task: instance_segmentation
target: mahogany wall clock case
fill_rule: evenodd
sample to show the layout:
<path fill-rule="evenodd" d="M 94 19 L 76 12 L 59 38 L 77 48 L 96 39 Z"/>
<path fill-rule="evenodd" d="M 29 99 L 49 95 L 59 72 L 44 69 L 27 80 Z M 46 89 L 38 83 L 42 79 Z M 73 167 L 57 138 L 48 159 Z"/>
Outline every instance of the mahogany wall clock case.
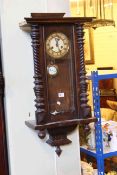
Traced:
<path fill-rule="evenodd" d="M 89 117 L 91 117 L 90 108 L 87 104 L 87 92 L 86 74 L 84 62 L 84 47 L 83 49 L 84 42 L 83 35 L 84 37 L 83 26 L 85 22 L 91 22 L 93 18 L 77 18 L 63 17 L 65 13 L 50 13 L 48 14 L 32 13 L 30 18 L 25 18 L 27 24 L 23 24 L 22 27 L 30 27 L 31 31 L 34 65 L 34 82 L 35 86 L 34 89 L 36 98 L 35 103 L 36 108 L 35 115 L 36 121 L 26 121 L 27 126 L 39 131 L 39 137 L 43 139 L 48 131 L 49 135 L 49 138 L 46 143 L 57 147 L 56 151 L 59 156 L 61 152 L 60 145 L 64 145 L 72 142 L 67 138 L 67 133 L 71 132 L 80 122 L 89 122 L 94 119 Z"/>

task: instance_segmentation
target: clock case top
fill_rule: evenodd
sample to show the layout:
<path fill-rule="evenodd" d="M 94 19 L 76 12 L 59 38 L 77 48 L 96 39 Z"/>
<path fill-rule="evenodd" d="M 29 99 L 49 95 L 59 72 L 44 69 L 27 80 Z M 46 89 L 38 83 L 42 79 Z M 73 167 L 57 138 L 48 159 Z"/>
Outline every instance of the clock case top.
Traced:
<path fill-rule="evenodd" d="M 93 19 L 93 17 L 64 17 L 65 13 L 31 13 L 31 17 L 27 17 L 23 18 L 26 20 L 26 23 L 23 24 L 23 27 L 32 25 L 33 24 L 57 24 L 61 23 L 61 24 L 65 23 L 64 24 L 68 23 L 66 24 L 74 24 L 79 23 L 85 25 L 83 26 L 87 26 L 87 24 L 91 23 Z"/>
<path fill-rule="evenodd" d="M 58 146 L 70 143 L 70 141 L 66 137 L 67 133 L 71 131 L 80 123 L 88 123 L 96 120 L 95 118 L 91 118 L 91 112 L 90 108 L 87 103 L 88 101 L 87 96 L 87 91 L 86 74 L 84 62 L 84 47 L 83 49 L 84 41 L 84 34 L 83 27 L 85 23 L 92 21 L 92 18 L 82 18 L 84 17 L 79 18 L 63 17 L 64 13 L 51 13 L 47 14 L 39 13 L 31 13 L 31 18 L 25 18 L 27 23 L 22 25 L 27 28 L 27 26 L 31 28 L 31 34 L 33 51 L 34 67 L 34 77 L 35 81 L 34 82 L 35 86 L 34 88 L 36 99 L 35 98 L 36 106 L 36 112 L 35 110 L 36 121 L 27 121 L 25 122 L 27 126 L 36 130 L 40 130 L 39 137 L 44 139 L 45 135 L 45 129 L 47 129 L 50 136 L 49 140 L 46 142 L 53 146 Z M 73 113 L 69 111 L 62 114 L 58 114 L 52 118 L 50 114 L 49 108 L 48 97 L 48 89 L 49 89 L 48 85 L 47 64 L 48 57 L 45 50 L 45 40 L 52 32 L 60 32 L 65 34 L 69 38 L 71 45 L 72 68 L 73 86 L 74 105 L 75 109 Z M 61 152 L 60 149 L 56 152 Z M 60 62 L 58 60 L 54 62 Z M 67 69 L 67 65 L 65 68 Z"/>

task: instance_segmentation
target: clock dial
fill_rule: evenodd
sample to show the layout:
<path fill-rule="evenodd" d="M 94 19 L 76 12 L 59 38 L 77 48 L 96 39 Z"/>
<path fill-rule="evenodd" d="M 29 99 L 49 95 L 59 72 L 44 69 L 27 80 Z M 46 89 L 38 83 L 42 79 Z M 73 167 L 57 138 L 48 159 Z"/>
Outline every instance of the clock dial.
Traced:
<path fill-rule="evenodd" d="M 54 65 L 48 65 L 47 67 L 47 71 L 49 75 L 54 77 L 55 76 L 58 74 L 58 66 Z"/>
<path fill-rule="evenodd" d="M 68 52 L 69 50 L 69 40 L 65 34 L 61 33 L 53 33 L 50 35 L 49 36 L 46 41 L 46 50 L 47 54 L 53 58 L 57 59 L 60 58 L 64 57 Z"/>

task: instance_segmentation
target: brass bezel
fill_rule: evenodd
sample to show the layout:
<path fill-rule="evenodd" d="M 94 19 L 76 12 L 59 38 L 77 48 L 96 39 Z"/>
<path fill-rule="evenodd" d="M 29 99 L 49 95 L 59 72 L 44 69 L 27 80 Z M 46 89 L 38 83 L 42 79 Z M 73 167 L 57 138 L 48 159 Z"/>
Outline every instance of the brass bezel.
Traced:
<path fill-rule="evenodd" d="M 55 32 L 53 33 L 52 33 L 47 37 L 46 42 L 46 53 L 52 58 L 57 59 L 64 58 L 64 57 L 68 52 L 70 48 L 70 43 L 68 38 L 64 33 L 60 32 Z M 52 53 L 57 53 L 53 51 L 51 54 L 49 51 L 50 49 L 47 48 L 47 46 L 51 40 L 52 39 L 55 37 L 56 37 L 56 36 L 62 40 L 64 44 L 65 42 L 67 46 L 65 50 L 64 48 L 64 52 L 59 55 L 55 55 Z M 65 39 L 64 40 L 66 41 L 63 41 L 63 36 Z"/>

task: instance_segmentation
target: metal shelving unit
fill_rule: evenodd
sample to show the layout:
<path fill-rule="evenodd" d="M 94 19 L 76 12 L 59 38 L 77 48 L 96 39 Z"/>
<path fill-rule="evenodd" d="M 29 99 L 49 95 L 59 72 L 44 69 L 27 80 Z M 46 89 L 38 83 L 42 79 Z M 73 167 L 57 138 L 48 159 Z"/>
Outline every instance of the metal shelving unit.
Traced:
<path fill-rule="evenodd" d="M 98 75 L 98 71 L 93 71 L 91 74 L 91 76 L 88 76 L 88 79 L 92 80 L 92 85 L 93 101 L 94 111 L 94 115 L 97 119 L 97 122 L 95 124 L 95 133 L 96 145 L 96 149 L 95 151 L 87 150 L 87 148 L 85 147 L 81 147 L 80 150 L 88 155 L 92 156 L 96 158 L 97 162 L 98 175 L 104 175 L 104 159 L 115 156 L 117 156 L 117 151 L 111 152 L 108 150 L 103 150 L 103 143 L 102 132 L 101 121 L 100 104 L 100 96 L 99 89 L 98 85 L 100 80 L 113 78 L 117 78 L 117 74 L 112 74 Z"/>

